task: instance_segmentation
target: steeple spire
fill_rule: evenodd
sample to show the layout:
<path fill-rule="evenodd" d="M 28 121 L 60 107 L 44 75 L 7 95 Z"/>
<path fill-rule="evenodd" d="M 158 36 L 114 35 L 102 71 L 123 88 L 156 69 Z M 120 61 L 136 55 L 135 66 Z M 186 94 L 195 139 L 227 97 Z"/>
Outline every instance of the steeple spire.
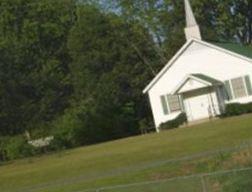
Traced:
<path fill-rule="evenodd" d="M 186 39 L 189 40 L 192 38 L 200 39 L 201 41 L 201 35 L 199 27 L 197 23 L 191 7 L 189 0 L 184 0 L 185 5 L 186 21 L 186 26 L 185 31 Z"/>
<path fill-rule="evenodd" d="M 194 15 L 190 4 L 189 1 L 190 0 L 185 0 L 185 4 L 186 20 L 186 25 L 187 27 L 191 27 L 197 25 L 197 23 Z"/>

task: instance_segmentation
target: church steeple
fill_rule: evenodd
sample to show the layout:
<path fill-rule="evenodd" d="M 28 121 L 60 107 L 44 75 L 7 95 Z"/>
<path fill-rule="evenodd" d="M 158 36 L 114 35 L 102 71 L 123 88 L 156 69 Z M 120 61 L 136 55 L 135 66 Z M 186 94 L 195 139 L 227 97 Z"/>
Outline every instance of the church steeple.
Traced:
<path fill-rule="evenodd" d="M 186 21 L 186 26 L 185 31 L 186 39 L 189 40 L 192 38 L 200 39 L 201 41 L 201 35 L 199 27 L 197 23 L 191 7 L 189 0 L 184 0 L 185 5 Z"/>

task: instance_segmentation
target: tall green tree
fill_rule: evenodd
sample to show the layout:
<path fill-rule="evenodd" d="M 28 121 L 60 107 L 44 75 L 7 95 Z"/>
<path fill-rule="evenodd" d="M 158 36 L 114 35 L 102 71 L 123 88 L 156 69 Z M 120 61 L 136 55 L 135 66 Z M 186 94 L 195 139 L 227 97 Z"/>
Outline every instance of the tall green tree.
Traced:
<path fill-rule="evenodd" d="M 68 32 L 75 19 L 75 2 L 71 0 L 52 1 L 48 0 L 35 1 L 29 0 L 15 0 L 11 1 L 5 0 L 0 0 L 0 52 L 1 56 L 0 67 L 0 75 L 1 81 L 0 90 L 1 94 L 0 105 L 0 133 L 5 134 L 15 134 L 23 132 L 26 129 L 32 129 L 53 119 L 55 115 L 67 106 L 67 102 L 66 98 L 71 90 L 69 84 L 68 76 L 69 72 L 68 65 L 70 61 L 66 45 Z"/>
<path fill-rule="evenodd" d="M 243 44 L 251 44 L 252 42 L 252 1 L 250 0 L 238 0 L 230 1 L 226 0 L 218 4 L 218 9 L 219 13 L 217 19 L 218 28 L 220 29 L 220 35 L 224 36 L 229 39 L 234 39 L 242 43 Z"/>
<path fill-rule="evenodd" d="M 138 120 L 146 116 L 147 106 L 146 100 L 142 99 L 142 89 L 146 83 L 152 76 L 152 68 L 159 59 L 159 56 L 153 50 L 153 41 L 152 37 L 146 29 L 136 22 L 132 23 L 127 22 L 121 17 L 115 14 L 102 12 L 98 9 L 91 6 L 83 6 L 78 9 L 77 14 L 78 18 L 76 24 L 71 31 L 69 42 L 69 48 L 73 61 L 71 65 L 71 70 L 74 88 L 75 101 L 77 106 L 81 103 L 93 103 L 87 107 L 83 107 L 88 113 L 89 118 L 88 122 L 83 122 L 82 131 L 86 133 L 86 129 L 91 129 L 96 130 L 96 134 L 100 136 L 99 140 L 106 140 L 134 134 L 138 132 Z"/>

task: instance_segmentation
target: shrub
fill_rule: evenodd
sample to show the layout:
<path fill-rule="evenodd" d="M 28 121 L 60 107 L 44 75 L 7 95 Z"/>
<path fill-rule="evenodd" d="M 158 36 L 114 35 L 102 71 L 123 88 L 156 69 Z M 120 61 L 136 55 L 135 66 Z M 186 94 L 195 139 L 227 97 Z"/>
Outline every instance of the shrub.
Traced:
<path fill-rule="evenodd" d="M 141 134 L 145 134 L 150 132 L 154 132 L 156 131 L 154 125 L 153 126 L 152 121 L 146 118 L 144 118 L 140 120 L 139 123 L 139 130 Z"/>
<path fill-rule="evenodd" d="M 160 125 L 160 130 L 167 130 L 176 128 L 185 123 L 187 123 L 187 118 L 186 113 L 181 113 L 178 117 L 173 120 L 167 122 Z"/>
<path fill-rule="evenodd" d="M 12 160 L 20 158 L 22 158 L 34 155 L 37 153 L 37 150 L 32 146 L 27 143 L 26 139 L 22 136 L 15 136 L 17 137 L 4 138 L 0 139 L 0 160 L 4 161 L 8 160 Z"/>
<path fill-rule="evenodd" d="M 61 149 L 70 148 L 76 146 L 76 136 L 77 128 L 78 130 L 81 125 L 81 122 L 79 118 L 78 119 L 78 114 L 76 111 L 72 110 L 69 110 L 63 115 L 53 122 L 52 126 L 54 129 L 54 139 L 52 142 L 52 148 L 57 150 Z"/>
<path fill-rule="evenodd" d="M 226 109 L 224 115 L 224 117 L 234 116 L 250 113 L 252 113 L 252 103 L 243 104 L 237 103 L 231 103 L 233 104 L 228 104 L 226 105 Z"/>

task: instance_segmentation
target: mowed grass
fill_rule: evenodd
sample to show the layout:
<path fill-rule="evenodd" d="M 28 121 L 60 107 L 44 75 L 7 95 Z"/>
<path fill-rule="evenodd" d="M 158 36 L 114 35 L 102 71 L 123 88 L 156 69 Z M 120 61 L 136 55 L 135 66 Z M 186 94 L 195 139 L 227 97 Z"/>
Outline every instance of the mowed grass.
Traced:
<path fill-rule="evenodd" d="M 154 180 L 159 178 L 151 176 L 149 172 L 155 172 L 155 175 L 165 175 L 181 165 L 172 165 L 149 167 L 147 166 L 161 161 L 188 156 L 195 154 L 219 149 L 239 145 L 247 141 L 252 140 L 252 114 L 243 116 L 224 119 L 193 126 L 188 128 L 184 128 L 163 132 L 159 134 L 153 134 L 129 138 L 97 145 L 70 150 L 51 155 L 20 160 L 12 162 L 6 165 L 0 166 L 0 192 L 24 191 L 53 192 L 75 191 L 130 183 Z M 172 176 L 177 176 L 175 170 L 173 175 L 167 175 L 168 178 Z M 180 186 L 182 185 L 174 183 L 173 185 Z"/>
<path fill-rule="evenodd" d="M 188 179 L 174 180 L 170 182 L 163 182 L 146 184 L 137 186 L 121 187 L 116 188 L 112 189 L 105 189 L 101 191 L 104 192 L 149 192 L 202 192 L 202 186 L 200 180 L 197 178 L 190 178 Z"/>

